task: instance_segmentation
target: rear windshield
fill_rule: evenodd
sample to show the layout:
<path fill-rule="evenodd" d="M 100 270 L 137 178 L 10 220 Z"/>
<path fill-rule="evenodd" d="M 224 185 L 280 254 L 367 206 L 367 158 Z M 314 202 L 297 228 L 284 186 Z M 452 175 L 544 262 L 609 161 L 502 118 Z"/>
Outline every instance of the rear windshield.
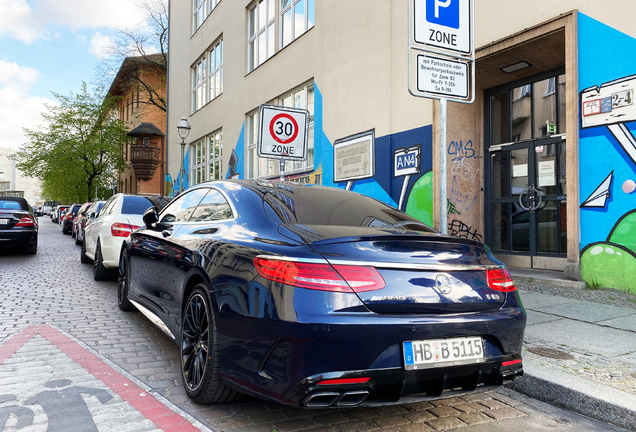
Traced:
<path fill-rule="evenodd" d="M 411 221 L 420 224 L 418 220 L 386 204 L 364 195 L 332 188 L 310 187 L 283 188 L 271 189 L 264 197 L 265 201 L 269 203 L 276 214 L 285 222 L 304 225 L 327 225 L 373 227 L 384 228 L 394 226 L 394 224 L 404 225 Z M 433 228 L 426 231 L 434 232 Z M 418 229 L 422 229 L 421 225 Z"/>
<path fill-rule="evenodd" d="M 76 205 L 72 207 L 72 210 L 71 210 L 74 215 L 76 215 L 79 210 L 81 207 L 81 205 Z"/>
<path fill-rule="evenodd" d="M 22 207 L 20 202 L 9 200 L 0 200 L 0 209 L 22 210 L 28 210 L 28 208 L 24 208 Z"/>
<path fill-rule="evenodd" d="M 123 201 L 122 214 L 142 215 L 147 209 L 154 205 L 145 197 L 133 196 L 125 196 Z"/>

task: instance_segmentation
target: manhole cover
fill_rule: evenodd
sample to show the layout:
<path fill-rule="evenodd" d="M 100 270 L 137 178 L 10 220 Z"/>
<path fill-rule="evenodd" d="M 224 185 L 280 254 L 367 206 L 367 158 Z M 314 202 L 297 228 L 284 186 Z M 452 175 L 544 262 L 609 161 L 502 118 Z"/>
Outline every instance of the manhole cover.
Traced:
<path fill-rule="evenodd" d="M 539 347 L 534 348 L 527 348 L 531 353 L 550 358 L 561 360 L 573 360 L 574 358 L 573 356 L 565 352 L 559 350 Z"/>

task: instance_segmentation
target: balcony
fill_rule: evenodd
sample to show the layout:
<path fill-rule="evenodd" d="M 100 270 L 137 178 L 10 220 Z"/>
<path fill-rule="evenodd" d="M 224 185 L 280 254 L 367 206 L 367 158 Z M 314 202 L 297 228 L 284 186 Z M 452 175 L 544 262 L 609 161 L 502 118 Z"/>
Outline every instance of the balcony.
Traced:
<path fill-rule="evenodd" d="M 160 151 L 159 147 L 141 146 L 132 146 L 131 151 L 131 162 L 135 171 L 135 174 L 137 179 L 146 181 L 152 179 L 156 169 L 161 164 Z"/>

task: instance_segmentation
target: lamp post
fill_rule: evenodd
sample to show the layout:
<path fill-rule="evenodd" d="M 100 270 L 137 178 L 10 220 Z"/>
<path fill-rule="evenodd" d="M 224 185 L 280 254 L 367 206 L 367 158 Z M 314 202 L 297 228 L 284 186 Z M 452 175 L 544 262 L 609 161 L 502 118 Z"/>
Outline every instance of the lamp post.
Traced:
<path fill-rule="evenodd" d="M 184 182 L 184 174 L 185 176 L 184 163 L 185 140 L 190 132 L 191 127 L 186 117 L 182 117 L 177 126 L 179 136 L 182 138 L 181 147 L 181 159 L 180 178 L 181 176 L 180 184 L 179 193 L 183 192 L 184 188 L 183 184 Z"/>

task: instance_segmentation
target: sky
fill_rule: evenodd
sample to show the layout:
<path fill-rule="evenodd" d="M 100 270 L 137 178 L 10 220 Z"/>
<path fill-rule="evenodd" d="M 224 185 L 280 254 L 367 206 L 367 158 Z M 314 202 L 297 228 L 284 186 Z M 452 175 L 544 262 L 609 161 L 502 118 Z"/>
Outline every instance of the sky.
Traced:
<path fill-rule="evenodd" d="M 0 0 L 0 147 L 19 148 L 25 141 L 22 128 L 34 129 L 45 124 L 41 116 L 46 104 L 55 104 L 55 99 L 52 92 L 64 95 L 79 92 L 82 81 L 93 82 L 95 63 L 112 36 L 115 28 L 130 28 L 142 21 L 143 11 L 137 5 L 136 0 Z"/>

